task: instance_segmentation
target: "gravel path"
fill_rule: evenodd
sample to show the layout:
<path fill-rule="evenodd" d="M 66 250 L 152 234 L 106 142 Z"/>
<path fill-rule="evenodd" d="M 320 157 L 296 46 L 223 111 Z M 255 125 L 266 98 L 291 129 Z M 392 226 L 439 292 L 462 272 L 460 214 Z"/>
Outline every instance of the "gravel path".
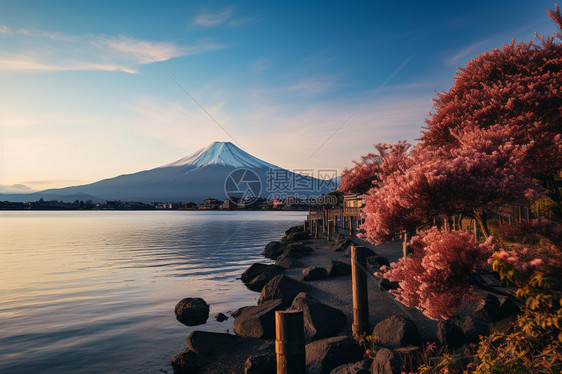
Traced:
<path fill-rule="evenodd" d="M 369 304 L 370 322 L 372 327 L 382 320 L 393 315 L 402 315 L 411 319 L 415 322 L 424 340 L 435 340 L 436 322 L 427 318 L 420 312 L 414 308 L 408 308 L 396 301 L 393 295 L 384 290 L 379 290 L 378 282 L 369 275 L 368 280 Z M 305 282 L 310 288 L 310 294 L 322 302 L 341 310 L 346 314 L 348 321 L 345 332 L 351 335 L 351 327 L 353 319 L 352 300 L 352 286 L 351 275 L 345 276 L 329 277 L 325 279 Z M 312 239 L 304 243 L 313 248 L 315 252 L 299 260 L 307 267 L 316 266 L 328 268 L 331 260 L 335 260 L 350 264 L 350 254 L 343 252 L 334 252 L 335 246 L 333 242 L 329 242 L 324 239 Z M 390 242 L 375 246 L 368 246 L 379 255 L 388 258 L 391 263 L 396 261 L 402 256 L 402 242 Z M 302 268 L 288 269 L 285 274 L 301 282 L 302 274 Z M 372 267 L 370 275 L 378 269 Z"/>

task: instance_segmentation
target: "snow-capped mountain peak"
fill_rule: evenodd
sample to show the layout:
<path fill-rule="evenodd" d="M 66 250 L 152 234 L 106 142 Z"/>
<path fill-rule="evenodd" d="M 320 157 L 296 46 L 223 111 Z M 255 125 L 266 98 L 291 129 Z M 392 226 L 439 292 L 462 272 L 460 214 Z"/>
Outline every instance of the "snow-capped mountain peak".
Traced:
<path fill-rule="evenodd" d="M 278 168 L 278 167 L 261 160 L 247 153 L 230 142 L 221 142 L 215 141 L 210 145 L 184 158 L 163 166 L 164 167 L 189 167 L 200 168 L 209 165 L 215 165 L 230 166 L 238 168 Z"/>

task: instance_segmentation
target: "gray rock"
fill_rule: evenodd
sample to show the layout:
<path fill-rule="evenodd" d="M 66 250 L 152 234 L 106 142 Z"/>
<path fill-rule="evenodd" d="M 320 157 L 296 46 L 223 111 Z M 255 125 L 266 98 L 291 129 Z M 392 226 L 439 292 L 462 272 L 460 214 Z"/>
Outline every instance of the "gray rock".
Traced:
<path fill-rule="evenodd" d="M 218 313 L 215 317 L 215 318 L 218 322 L 222 322 L 228 320 L 228 316 L 226 316 L 226 315 L 222 313 Z"/>
<path fill-rule="evenodd" d="M 281 256 L 277 258 L 275 264 L 282 267 L 286 269 L 296 268 L 300 268 L 304 267 L 304 264 L 299 260 L 286 254 L 282 254 Z"/>
<path fill-rule="evenodd" d="M 244 374 L 276 374 L 277 369 L 276 366 L 276 354 L 263 354 L 261 355 L 255 355 L 248 358 L 245 364 Z"/>
<path fill-rule="evenodd" d="M 332 260 L 328 268 L 328 273 L 332 276 L 340 276 L 347 275 L 351 274 L 351 265 L 338 261 Z"/>
<path fill-rule="evenodd" d="M 262 302 L 259 306 L 251 306 L 243 308 L 235 318 L 234 323 L 234 332 L 240 336 L 260 338 L 275 338 L 275 311 L 279 310 L 283 310 L 286 308 L 281 300 L 270 300 Z"/>
<path fill-rule="evenodd" d="M 276 259 L 282 254 L 285 247 L 283 244 L 277 241 L 274 241 L 267 244 L 262 254 L 263 254 L 264 257 L 269 258 L 274 260 Z"/>
<path fill-rule="evenodd" d="M 311 247 L 305 245 L 301 242 L 295 242 L 297 243 L 292 243 L 287 245 L 282 255 L 287 256 L 288 256 L 299 259 L 308 255 L 313 251 Z"/>
<path fill-rule="evenodd" d="M 285 235 L 287 236 L 293 233 L 298 232 L 305 232 L 304 227 L 303 225 L 299 225 L 290 228 L 285 231 Z"/>
<path fill-rule="evenodd" d="M 238 336 L 225 333 L 221 333 L 201 331 L 195 330 L 187 337 L 186 341 L 190 350 L 204 357 L 218 353 L 230 346 L 244 343 L 245 339 Z"/>
<path fill-rule="evenodd" d="M 245 284 L 247 288 L 253 291 L 260 292 L 267 283 L 276 276 L 283 273 L 286 269 L 284 267 L 277 265 L 269 265 L 255 263 L 243 273 L 241 279 Z"/>
<path fill-rule="evenodd" d="M 449 320 L 438 322 L 437 327 L 437 337 L 439 341 L 442 345 L 447 345 L 454 349 L 456 349 L 460 347 L 466 343 L 465 335 L 461 327 L 457 326 L 454 322 Z"/>
<path fill-rule="evenodd" d="M 321 302 L 305 292 L 300 292 L 295 298 L 290 309 L 303 311 L 305 335 L 305 340 L 315 340 L 325 338 L 336 335 L 346 324 L 347 320 L 346 315 L 340 310 L 332 307 Z"/>
<path fill-rule="evenodd" d="M 389 348 L 398 348 L 412 345 L 416 346 L 420 344 L 421 340 L 418 330 L 414 322 L 407 318 L 398 315 L 394 315 L 378 323 L 373 330 L 373 335 L 377 336 L 380 340 L 381 344 Z"/>
<path fill-rule="evenodd" d="M 338 252 L 345 251 L 352 245 L 355 243 L 350 239 L 346 239 L 342 241 L 337 241 L 336 244 L 334 251 Z"/>
<path fill-rule="evenodd" d="M 174 357 L 171 363 L 175 374 L 188 374 L 195 373 L 199 372 L 201 368 L 205 365 L 204 359 L 199 355 L 188 348 L 186 348 L 181 352 Z"/>
<path fill-rule="evenodd" d="M 275 277 L 263 287 L 258 303 L 259 304 L 269 300 L 281 299 L 286 305 L 291 305 L 294 299 L 299 293 L 307 290 L 304 284 L 284 275 L 279 275 Z"/>
<path fill-rule="evenodd" d="M 377 256 L 376 252 L 364 246 L 362 246 L 356 245 L 357 248 L 364 252 L 365 257 Z M 348 252 L 351 253 L 351 244 L 347 249 Z"/>
<path fill-rule="evenodd" d="M 194 326 L 204 324 L 207 320 L 209 316 L 209 306 L 203 299 L 199 298 L 183 298 L 175 307 L 175 314 L 178 321 L 188 326 Z"/>
<path fill-rule="evenodd" d="M 339 336 L 315 341 L 306 345 L 307 374 L 321 374 L 328 373 L 337 367 L 344 364 L 357 362 L 363 358 L 363 350 L 352 338 L 345 336 Z"/>
<path fill-rule="evenodd" d="M 309 267 L 302 270 L 302 279 L 305 281 L 309 281 L 323 279 L 328 277 L 328 273 L 326 269 L 322 267 Z"/>
<path fill-rule="evenodd" d="M 371 374 L 397 374 L 401 373 L 401 366 L 402 362 L 400 356 L 392 350 L 386 348 L 382 348 L 377 351 L 371 367 Z"/>
<path fill-rule="evenodd" d="M 371 374 L 371 366 L 374 359 L 365 359 L 355 363 L 346 364 L 339 366 L 331 371 L 330 374 Z"/>
<path fill-rule="evenodd" d="M 297 242 L 310 239 L 310 235 L 308 232 L 302 231 L 296 231 L 298 232 L 293 232 L 289 234 L 282 238 L 282 242 L 285 243 L 290 243 Z"/>

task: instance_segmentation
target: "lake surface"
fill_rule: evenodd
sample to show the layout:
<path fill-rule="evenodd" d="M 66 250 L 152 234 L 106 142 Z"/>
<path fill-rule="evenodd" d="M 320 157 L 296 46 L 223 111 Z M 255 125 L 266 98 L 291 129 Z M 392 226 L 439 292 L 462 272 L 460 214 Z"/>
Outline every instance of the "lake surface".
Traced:
<path fill-rule="evenodd" d="M 253 262 L 267 262 L 260 254 L 267 242 L 279 239 L 288 227 L 304 222 L 306 212 L 236 212 L 148 211 L 144 212 L 104 211 L 66 212 L 14 211 L 0 213 L 0 373 L 144 373 L 173 372 L 169 361 L 186 346 L 185 339 L 193 329 L 223 332 L 232 331 L 233 318 L 219 324 L 213 317 L 220 312 L 232 311 L 242 306 L 255 304 L 259 295 L 246 289 L 237 278 Z M 183 297 L 202 297 L 212 306 L 208 324 L 188 328 L 175 320 L 174 305 Z"/>

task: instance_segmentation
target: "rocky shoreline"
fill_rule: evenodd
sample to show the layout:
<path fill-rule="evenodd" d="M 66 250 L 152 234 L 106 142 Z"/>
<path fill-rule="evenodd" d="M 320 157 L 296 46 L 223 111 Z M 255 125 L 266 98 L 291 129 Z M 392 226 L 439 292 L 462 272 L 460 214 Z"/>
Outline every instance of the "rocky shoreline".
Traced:
<path fill-rule="evenodd" d="M 335 374 L 356 373 L 400 373 L 410 363 L 419 360 L 425 346 L 433 342 L 446 346 L 449 352 L 462 355 L 473 349 L 479 335 L 509 325 L 518 311 L 517 305 L 509 298 L 499 299 L 491 294 L 487 296 L 485 304 L 469 307 L 455 320 L 439 323 L 429 319 L 413 308 L 404 308 L 385 290 L 397 286 L 389 283 L 380 284 L 373 278 L 368 279 L 370 323 L 377 338 L 377 349 L 366 353 L 366 345 L 360 346 L 352 337 L 351 327 L 353 320 L 351 284 L 350 245 L 366 244 L 340 233 L 333 241 L 313 239 L 302 225 L 288 229 L 281 241 L 269 243 L 263 251 L 264 257 L 275 260 L 275 264 L 254 263 L 239 278 L 250 290 L 261 293 L 257 305 L 243 307 L 232 313 L 235 335 L 194 330 L 187 338 L 187 348 L 173 358 L 172 364 L 175 373 L 276 373 L 275 343 L 275 311 L 291 309 L 303 311 L 305 329 L 307 372 L 312 374 L 331 373 Z M 372 273 L 381 266 L 397 260 L 402 252 L 400 242 L 377 245 L 376 250 L 368 249 L 367 265 Z M 176 307 L 177 320 L 201 322 L 202 315 L 208 317 L 208 307 L 202 299 L 183 299 Z M 217 319 L 227 317 L 216 315 Z"/>

